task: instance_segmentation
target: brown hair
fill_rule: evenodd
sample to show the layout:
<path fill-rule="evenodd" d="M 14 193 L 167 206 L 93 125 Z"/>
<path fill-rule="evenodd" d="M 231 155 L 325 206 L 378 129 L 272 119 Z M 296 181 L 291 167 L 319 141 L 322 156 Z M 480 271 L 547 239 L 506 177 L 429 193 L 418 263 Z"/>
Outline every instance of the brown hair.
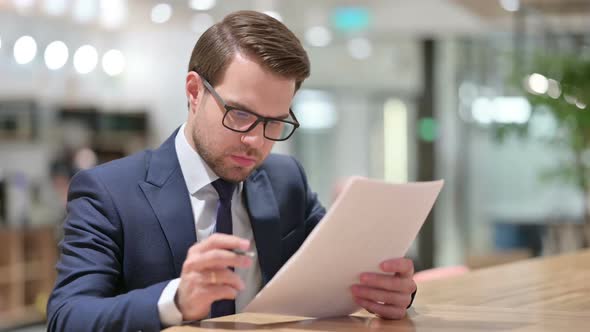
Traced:
<path fill-rule="evenodd" d="M 189 64 L 188 71 L 195 71 L 214 86 L 220 81 L 227 67 L 237 52 L 249 57 L 273 73 L 285 78 L 296 79 L 296 92 L 310 73 L 310 65 L 308 57 L 299 40 L 283 23 L 265 14 L 254 11 L 238 11 L 228 15 L 221 21 L 209 28 L 198 40 L 192 52 Z"/>

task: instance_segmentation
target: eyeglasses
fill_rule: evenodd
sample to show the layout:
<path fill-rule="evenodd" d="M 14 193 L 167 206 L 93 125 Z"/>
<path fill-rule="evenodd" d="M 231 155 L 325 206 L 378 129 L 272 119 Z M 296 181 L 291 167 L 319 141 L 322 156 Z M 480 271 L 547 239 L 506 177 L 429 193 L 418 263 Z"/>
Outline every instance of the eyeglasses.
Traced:
<path fill-rule="evenodd" d="M 250 131 L 256 127 L 259 123 L 263 122 L 263 134 L 265 138 L 274 141 L 284 141 L 291 137 L 291 136 L 300 125 L 291 109 L 289 109 L 289 115 L 290 119 L 281 119 L 269 117 L 264 117 L 250 111 L 241 109 L 228 105 L 214 89 L 208 81 L 201 77 L 202 81 L 207 90 L 210 92 L 219 104 L 223 105 L 225 112 L 222 122 L 223 126 L 235 132 L 245 133 Z"/>

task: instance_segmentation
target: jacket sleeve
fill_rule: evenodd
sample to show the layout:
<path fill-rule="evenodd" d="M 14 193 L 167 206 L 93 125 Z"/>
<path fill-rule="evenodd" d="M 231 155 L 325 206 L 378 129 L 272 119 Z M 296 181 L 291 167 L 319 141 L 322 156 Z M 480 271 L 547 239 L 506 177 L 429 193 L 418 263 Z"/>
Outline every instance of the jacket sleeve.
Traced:
<path fill-rule="evenodd" d="M 121 222 L 115 206 L 107 189 L 93 171 L 81 171 L 73 178 L 68 196 L 67 215 L 64 225 L 64 238 L 60 244 L 61 254 L 57 266 L 58 275 L 55 286 L 48 303 L 48 331 L 159 331 L 161 327 L 158 313 L 157 302 L 168 281 L 161 282 L 142 289 L 138 289 L 122 294 L 123 284 L 122 272 L 123 242 Z"/>

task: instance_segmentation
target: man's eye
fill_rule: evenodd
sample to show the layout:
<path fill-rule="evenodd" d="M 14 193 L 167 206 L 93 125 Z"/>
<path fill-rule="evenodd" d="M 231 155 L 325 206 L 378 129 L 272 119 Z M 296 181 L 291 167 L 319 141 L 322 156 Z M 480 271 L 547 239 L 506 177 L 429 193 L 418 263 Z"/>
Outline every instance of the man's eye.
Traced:
<path fill-rule="evenodd" d="M 267 123 L 267 127 L 277 128 L 281 128 L 283 124 L 283 122 L 279 121 L 268 121 Z"/>
<path fill-rule="evenodd" d="M 238 110 L 234 110 L 234 115 L 239 118 L 243 119 L 247 119 L 247 118 L 251 117 L 251 114 L 247 112 Z"/>

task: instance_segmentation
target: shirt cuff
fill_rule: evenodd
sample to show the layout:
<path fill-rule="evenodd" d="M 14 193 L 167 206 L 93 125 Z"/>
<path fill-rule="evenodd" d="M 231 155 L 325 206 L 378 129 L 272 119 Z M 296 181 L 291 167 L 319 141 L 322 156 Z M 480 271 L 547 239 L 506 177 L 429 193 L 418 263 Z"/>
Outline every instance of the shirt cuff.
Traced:
<path fill-rule="evenodd" d="M 168 327 L 182 324 L 182 315 L 175 303 L 175 296 L 180 282 L 180 278 L 177 278 L 170 281 L 163 291 L 157 303 L 160 321 L 163 327 Z"/>

